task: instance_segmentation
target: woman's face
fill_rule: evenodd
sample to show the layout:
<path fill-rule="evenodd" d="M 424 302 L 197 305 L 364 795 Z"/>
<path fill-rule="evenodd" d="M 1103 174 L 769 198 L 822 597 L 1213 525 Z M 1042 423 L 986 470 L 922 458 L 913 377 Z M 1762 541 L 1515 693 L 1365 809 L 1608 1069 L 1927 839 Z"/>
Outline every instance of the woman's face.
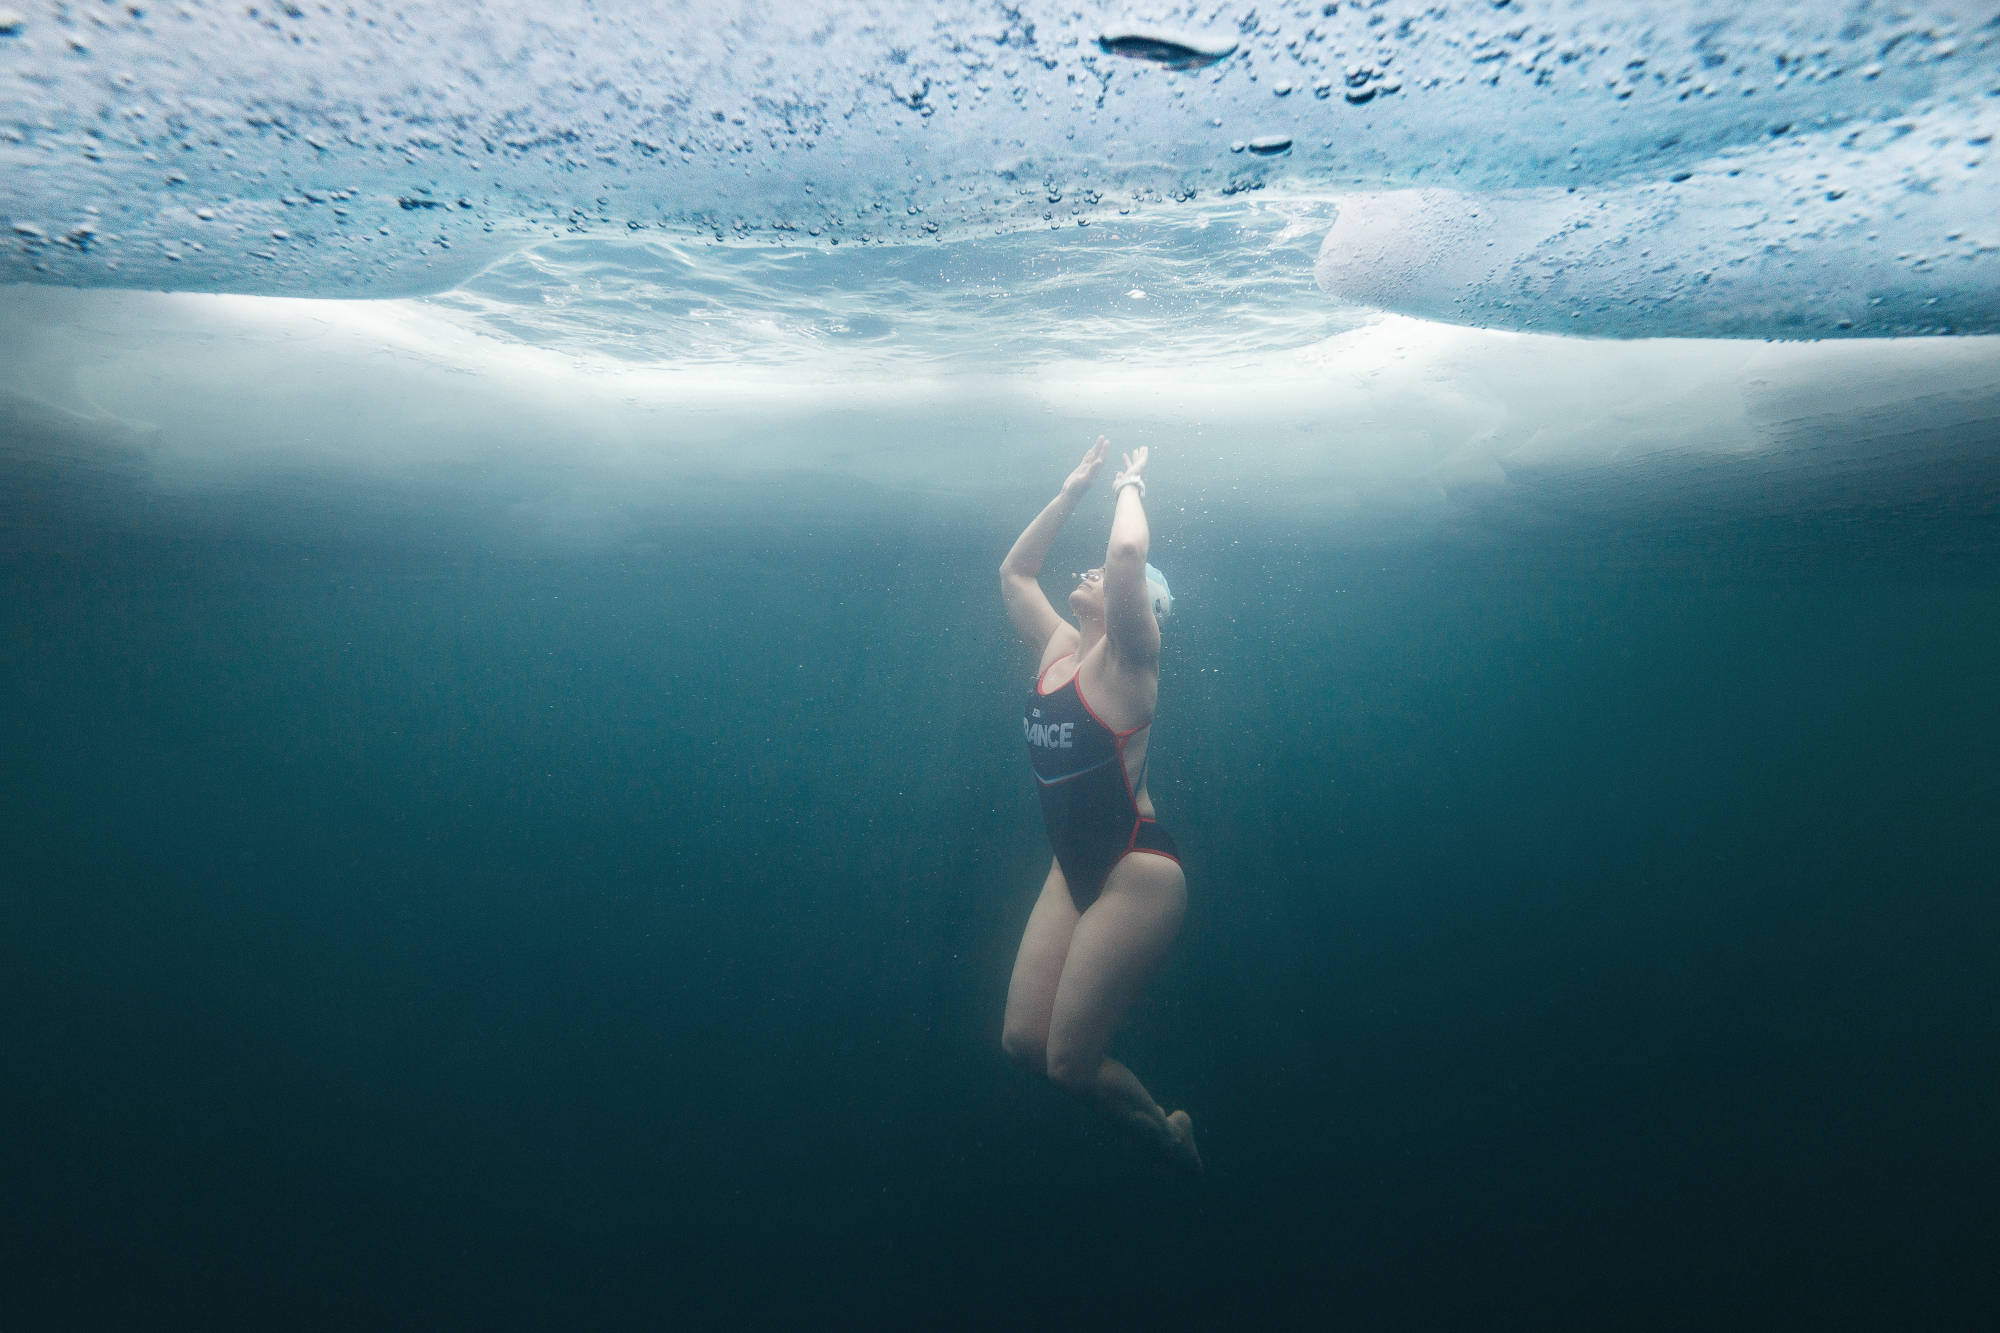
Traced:
<path fill-rule="evenodd" d="M 1103 571 L 1101 567 L 1078 574 L 1076 586 L 1070 595 L 1070 607 L 1080 618 L 1102 618 L 1104 611 L 1103 584 Z"/>

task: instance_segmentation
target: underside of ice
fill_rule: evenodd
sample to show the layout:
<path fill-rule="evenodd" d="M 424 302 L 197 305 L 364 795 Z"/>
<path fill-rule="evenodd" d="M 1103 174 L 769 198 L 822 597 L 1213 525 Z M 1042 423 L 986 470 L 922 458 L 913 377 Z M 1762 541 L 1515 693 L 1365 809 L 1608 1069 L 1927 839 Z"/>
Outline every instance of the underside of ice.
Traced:
<path fill-rule="evenodd" d="M 450 290 L 495 261 L 551 241 L 612 235 L 735 246 L 924 247 L 1038 233 L 1051 253 L 1097 243 L 1078 227 L 1121 222 L 1120 244 L 1141 251 L 1149 224 L 1184 230 L 1259 197 L 1304 201 L 1331 225 L 1316 268 L 1320 287 L 1336 300 L 1462 323 L 1586 334 L 1809 337 L 2000 331 L 2000 187 L 1990 157 L 2000 114 L 2000 16 L 1972 0 L 1750 6 L 1690 1 L 1381 0 L 1124 9 L 989 3 L 646 4 L 421 6 L 118 4 L 46 0 L 0 11 L 0 281 L 321 296 L 405 295 Z"/>

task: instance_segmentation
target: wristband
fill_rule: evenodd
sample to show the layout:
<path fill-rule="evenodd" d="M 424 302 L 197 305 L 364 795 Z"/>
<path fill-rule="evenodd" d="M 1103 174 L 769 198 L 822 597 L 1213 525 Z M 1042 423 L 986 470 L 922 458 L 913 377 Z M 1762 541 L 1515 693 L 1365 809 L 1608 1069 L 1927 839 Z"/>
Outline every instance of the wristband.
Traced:
<path fill-rule="evenodd" d="M 1114 487 L 1114 497 L 1127 486 L 1137 486 L 1142 501 L 1145 495 L 1145 484 L 1142 477 L 1127 477 L 1117 482 Z"/>

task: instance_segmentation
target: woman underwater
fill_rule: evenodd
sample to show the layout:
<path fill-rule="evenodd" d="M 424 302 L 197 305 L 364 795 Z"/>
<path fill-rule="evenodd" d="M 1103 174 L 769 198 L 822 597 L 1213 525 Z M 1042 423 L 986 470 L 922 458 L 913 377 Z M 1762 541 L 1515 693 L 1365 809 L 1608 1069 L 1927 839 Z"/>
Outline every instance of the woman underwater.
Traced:
<path fill-rule="evenodd" d="M 1172 603 L 1164 579 L 1147 562 L 1150 534 L 1143 503 L 1146 448 L 1127 455 L 1114 483 L 1114 513 L 1104 566 L 1081 575 L 1069 598 L 1075 625 L 1058 615 L 1037 580 L 1053 541 L 1104 463 L 1109 441 L 1101 435 L 1050 502 L 1019 537 L 999 568 L 1003 603 L 1016 632 L 1041 655 L 1037 681 L 1025 708 L 1024 725 L 1054 858 L 1022 938 L 1010 982 L 1002 1040 L 1007 1055 L 1129 1125 L 1187 1167 L 1201 1167 L 1187 1112 L 1165 1113 L 1131 1071 L 1106 1053 L 1109 1042 L 1168 953 L 1186 912 L 1186 883 L 1173 843 L 1156 821 L 1144 777 L 1158 688 L 1160 621 Z"/>

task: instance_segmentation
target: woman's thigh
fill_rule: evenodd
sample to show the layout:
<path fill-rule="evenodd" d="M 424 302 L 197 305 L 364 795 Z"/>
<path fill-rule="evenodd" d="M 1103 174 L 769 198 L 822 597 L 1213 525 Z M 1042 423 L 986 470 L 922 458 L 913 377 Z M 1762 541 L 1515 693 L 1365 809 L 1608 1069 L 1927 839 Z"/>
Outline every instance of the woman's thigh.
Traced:
<path fill-rule="evenodd" d="M 1136 853 L 1125 856 L 1114 868 L 1100 896 L 1080 918 L 1072 934 L 1056 993 L 1048 1033 L 1050 1067 L 1060 1063 L 1079 1070 L 1094 1069 L 1145 987 L 1166 957 L 1187 910 L 1185 878 L 1178 863 L 1160 855 Z"/>
<path fill-rule="evenodd" d="M 1059 866 L 1052 864 L 1023 935 L 1010 982 L 1003 1031 L 1003 1047 L 1016 1058 L 1036 1063 L 1042 1061 L 1059 983 L 1078 916 Z"/>

